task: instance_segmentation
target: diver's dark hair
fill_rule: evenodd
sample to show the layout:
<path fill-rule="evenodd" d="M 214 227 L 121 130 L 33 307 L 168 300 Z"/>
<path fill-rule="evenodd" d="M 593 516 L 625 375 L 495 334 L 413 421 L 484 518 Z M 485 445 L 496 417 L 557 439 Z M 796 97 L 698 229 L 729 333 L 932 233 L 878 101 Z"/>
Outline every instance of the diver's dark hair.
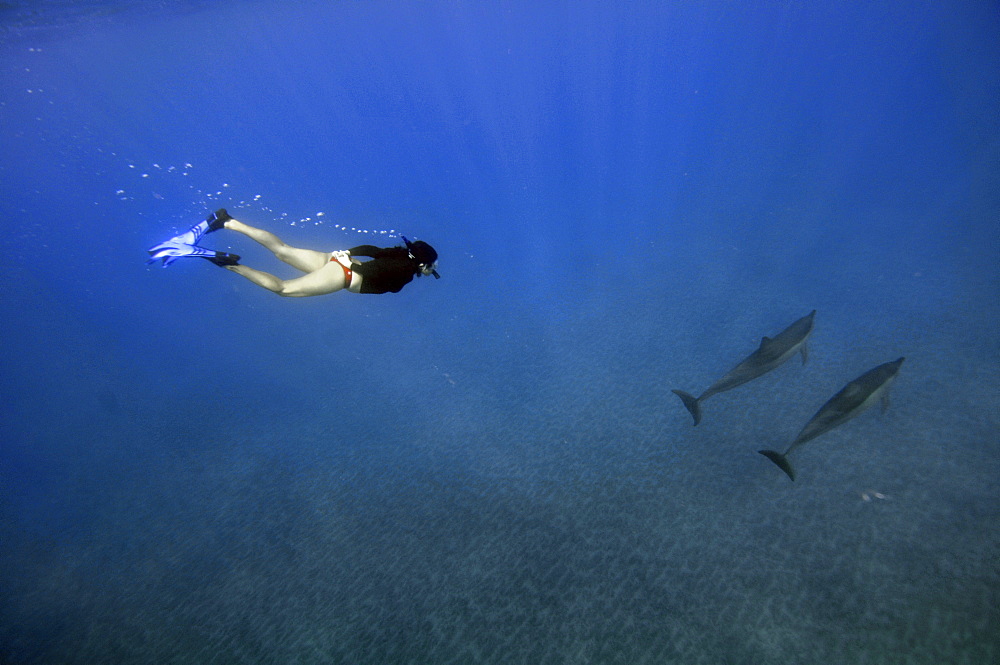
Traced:
<path fill-rule="evenodd" d="M 434 264 L 438 257 L 437 251 L 427 243 L 423 241 L 419 241 L 412 242 L 402 235 L 400 237 L 404 242 L 410 257 L 418 263 L 421 267 L 421 271 L 418 271 L 418 276 L 425 269 L 429 270 L 429 274 L 433 275 L 436 279 L 440 279 L 440 276 L 434 268 Z"/>
<path fill-rule="evenodd" d="M 408 248 L 410 252 L 418 262 L 429 266 L 434 264 L 438 257 L 436 250 L 426 242 L 419 240 L 410 244 Z"/>
<path fill-rule="evenodd" d="M 400 236 L 404 242 L 409 253 L 418 263 L 422 264 L 431 265 L 437 260 L 438 256 L 436 250 L 426 242 L 420 240 L 412 242 L 404 236 Z"/>

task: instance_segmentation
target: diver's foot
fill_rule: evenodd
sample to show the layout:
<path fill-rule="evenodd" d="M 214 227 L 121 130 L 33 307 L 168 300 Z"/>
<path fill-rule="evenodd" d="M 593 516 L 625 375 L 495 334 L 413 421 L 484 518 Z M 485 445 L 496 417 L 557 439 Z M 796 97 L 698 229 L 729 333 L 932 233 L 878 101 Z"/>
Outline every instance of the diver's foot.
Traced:
<path fill-rule="evenodd" d="M 232 218 L 224 207 L 211 214 L 205 221 L 207 224 L 207 228 L 205 232 L 208 233 L 224 228 L 225 222 L 231 220 Z"/>
<path fill-rule="evenodd" d="M 221 252 L 217 252 L 213 255 L 207 255 L 202 257 L 221 267 L 232 266 L 237 265 L 241 257 L 238 255 Z"/>
<path fill-rule="evenodd" d="M 196 224 L 184 233 L 174 237 L 169 242 L 180 244 L 196 246 L 204 235 L 220 229 L 224 227 L 225 222 L 232 219 L 224 207 L 212 213 L 203 221 Z"/>

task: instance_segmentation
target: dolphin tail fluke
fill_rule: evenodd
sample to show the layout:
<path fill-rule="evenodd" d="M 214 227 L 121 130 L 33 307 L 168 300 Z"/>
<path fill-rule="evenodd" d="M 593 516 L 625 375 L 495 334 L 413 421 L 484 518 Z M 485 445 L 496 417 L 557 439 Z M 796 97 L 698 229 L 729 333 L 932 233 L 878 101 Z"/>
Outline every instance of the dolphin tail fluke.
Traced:
<path fill-rule="evenodd" d="M 787 458 L 786 455 L 773 450 L 760 450 L 758 452 L 766 457 L 784 471 L 793 482 L 795 479 L 795 473 L 793 468 Z"/>
<path fill-rule="evenodd" d="M 700 423 L 702 415 L 698 398 L 697 398 L 690 394 L 680 390 L 672 390 L 673 393 L 680 397 L 688 411 L 692 414 L 694 421 L 694 425 L 696 426 Z"/>

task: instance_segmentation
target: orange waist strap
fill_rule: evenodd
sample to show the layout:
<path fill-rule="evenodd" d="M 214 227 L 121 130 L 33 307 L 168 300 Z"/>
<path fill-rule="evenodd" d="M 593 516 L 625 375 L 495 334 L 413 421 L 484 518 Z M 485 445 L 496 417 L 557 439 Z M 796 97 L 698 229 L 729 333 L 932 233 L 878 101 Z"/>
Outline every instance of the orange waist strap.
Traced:
<path fill-rule="evenodd" d="M 338 261 L 336 256 L 332 256 L 330 260 L 333 262 L 337 262 L 342 268 L 344 272 L 345 278 L 345 284 L 344 288 L 347 289 L 351 286 L 352 277 L 353 273 L 352 269 L 347 265 L 345 265 L 339 261 Z"/>

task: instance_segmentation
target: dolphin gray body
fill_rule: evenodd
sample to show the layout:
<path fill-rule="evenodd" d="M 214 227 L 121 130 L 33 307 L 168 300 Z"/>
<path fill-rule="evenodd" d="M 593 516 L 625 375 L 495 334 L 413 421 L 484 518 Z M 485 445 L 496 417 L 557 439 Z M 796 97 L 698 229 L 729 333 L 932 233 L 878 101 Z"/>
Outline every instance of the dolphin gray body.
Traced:
<path fill-rule="evenodd" d="M 815 309 L 807 315 L 796 321 L 773 338 L 763 337 L 758 349 L 713 384 L 698 397 L 677 389 L 671 391 L 678 395 L 694 418 L 694 426 L 698 425 L 702 417 L 700 403 L 713 395 L 732 389 L 759 377 L 778 367 L 797 353 L 801 353 L 803 365 L 808 361 L 807 341 L 813 330 Z"/>
<path fill-rule="evenodd" d="M 783 454 L 773 450 L 765 450 L 757 451 L 778 465 L 794 482 L 795 473 L 787 457 L 794 449 L 844 423 L 865 411 L 877 401 L 881 401 L 883 413 L 889 406 L 889 387 L 896 377 L 905 358 L 902 357 L 894 361 L 877 366 L 849 383 L 825 403 L 807 423 Z"/>

